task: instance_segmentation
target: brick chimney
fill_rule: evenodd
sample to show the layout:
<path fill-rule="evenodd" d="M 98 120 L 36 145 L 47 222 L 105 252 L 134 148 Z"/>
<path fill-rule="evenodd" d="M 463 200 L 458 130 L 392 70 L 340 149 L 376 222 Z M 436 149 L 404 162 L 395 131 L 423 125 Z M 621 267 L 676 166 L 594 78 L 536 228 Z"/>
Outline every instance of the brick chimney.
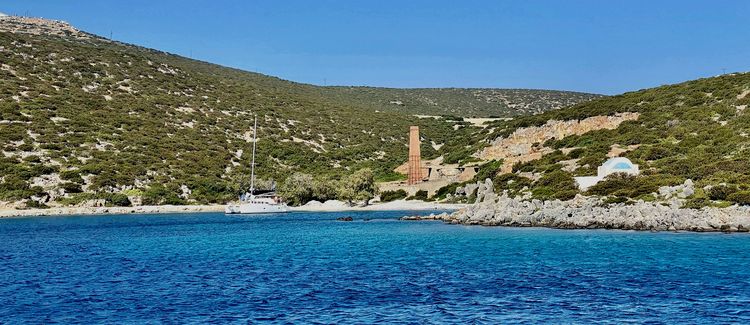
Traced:
<path fill-rule="evenodd" d="M 422 181 L 421 168 L 421 157 L 419 127 L 417 126 L 411 126 L 409 134 L 409 145 L 408 168 L 408 178 L 407 183 L 410 185 L 416 184 Z"/>

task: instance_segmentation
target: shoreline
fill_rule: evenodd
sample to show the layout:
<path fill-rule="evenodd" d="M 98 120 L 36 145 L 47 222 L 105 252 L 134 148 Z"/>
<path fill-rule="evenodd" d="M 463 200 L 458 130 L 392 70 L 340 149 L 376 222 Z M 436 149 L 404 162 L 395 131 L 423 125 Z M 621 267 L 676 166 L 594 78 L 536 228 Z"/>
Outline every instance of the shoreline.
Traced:
<path fill-rule="evenodd" d="M 524 228 L 551 229 L 560 230 L 585 230 L 618 231 L 650 232 L 655 233 L 661 232 L 682 233 L 750 233 L 750 228 L 742 226 L 738 227 L 734 227 L 727 225 L 723 227 L 715 227 L 711 226 L 707 227 L 677 228 L 642 227 L 638 226 L 632 227 L 618 227 L 611 224 L 599 224 L 595 223 L 587 225 L 582 225 L 574 223 L 550 224 L 552 223 L 523 223 L 512 221 L 501 222 L 479 221 L 475 220 L 467 221 L 461 220 L 452 214 L 445 213 L 423 216 L 415 215 L 405 216 L 398 219 L 402 221 L 439 221 L 447 225 L 451 225 L 472 227 L 476 226 L 483 227 Z"/>
<path fill-rule="evenodd" d="M 33 217 L 52 216 L 84 216 L 130 214 L 156 214 L 179 213 L 221 212 L 224 212 L 224 205 L 186 205 L 182 206 L 168 205 L 162 205 L 160 206 L 146 206 L 124 207 L 57 207 L 45 209 L 7 210 L 0 210 L 0 219 L 7 218 Z"/>
<path fill-rule="evenodd" d="M 511 198 L 504 194 L 499 196 L 493 192 L 492 183 L 489 179 L 479 186 L 476 203 L 450 214 L 446 213 L 424 217 L 415 216 L 402 218 L 402 220 L 440 220 L 449 224 L 515 227 L 538 227 L 562 229 L 606 229 L 652 231 L 728 232 L 750 232 L 750 207 L 736 205 L 725 208 L 707 207 L 700 209 L 683 208 L 677 200 L 671 204 L 639 201 L 629 204 L 605 204 L 601 198 L 580 196 L 568 201 L 541 201 L 536 199 L 528 200 Z"/>
<path fill-rule="evenodd" d="M 150 214 L 189 213 L 218 212 L 224 212 L 226 205 L 186 205 L 182 206 L 168 205 L 154 206 L 116 207 L 57 207 L 45 209 L 28 209 L 24 210 L 10 209 L 0 210 L 0 219 L 11 218 L 54 216 L 84 216 L 107 215 Z M 465 204 L 445 204 L 432 202 L 414 201 L 397 201 L 373 204 L 363 207 L 346 205 L 338 201 L 329 201 L 325 203 L 311 204 L 298 207 L 290 207 L 290 212 L 347 212 L 370 211 L 430 211 L 457 210 L 469 206 Z"/>
<path fill-rule="evenodd" d="M 377 203 L 364 206 L 350 206 L 343 202 L 334 200 L 329 200 L 324 203 L 312 201 L 305 205 L 298 207 L 291 207 L 291 212 L 347 212 L 370 211 L 425 211 L 458 210 L 469 207 L 469 204 L 458 204 L 430 202 L 415 200 L 408 201 L 404 200 L 399 200 L 383 203 Z"/>

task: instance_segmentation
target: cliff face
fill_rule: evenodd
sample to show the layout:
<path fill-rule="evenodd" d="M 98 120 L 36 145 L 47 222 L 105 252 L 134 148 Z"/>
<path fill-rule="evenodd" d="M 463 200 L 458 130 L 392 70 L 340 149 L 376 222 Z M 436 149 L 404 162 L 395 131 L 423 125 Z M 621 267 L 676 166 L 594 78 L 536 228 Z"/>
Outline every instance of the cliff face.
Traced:
<path fill-rule="evenodd" d="M 511 172 L 512 167 L 515 163 L 524 162 L 540 159 L 543 155 L 552 152 L 551 148 L 544 147 L 542 144 L 551 139 L 561 139 L 573 135 L 581 135 L 591 131 L 606 129 L 616 129 L 622 122 L 638 120 L 640 114 L 628 112 L 607 116 L 596 116 L 578 120 L 559 121 L 551 120 L 542 126 L 522 128 L 518 129 L 506 138 L 501 137 L 495 140 L 487 147 L 477 154 L 478 158 L 485 160 L 503 160 L 502 173 Z"/>

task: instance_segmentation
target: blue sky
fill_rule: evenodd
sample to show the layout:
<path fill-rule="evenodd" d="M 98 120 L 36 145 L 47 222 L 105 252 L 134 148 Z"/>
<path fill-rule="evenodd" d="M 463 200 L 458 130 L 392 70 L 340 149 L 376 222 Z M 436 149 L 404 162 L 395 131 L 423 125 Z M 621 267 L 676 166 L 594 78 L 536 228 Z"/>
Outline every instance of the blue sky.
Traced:
<path fill-rule="evenodd" d="M 306 83 L 336 85 L 364 85 L 394 87 L 487 87 L 556 89 L 613 94 L 720 74 L 725 71 L 750 71 L 750 1 L 642 1 L 594 0 L 464 1 L 316 0 L 305 1 L 85 0 L 5 0 L 0 5 L 1 12 L 65 20 L 86 31 L 128 42 L 216 63 Z"/>

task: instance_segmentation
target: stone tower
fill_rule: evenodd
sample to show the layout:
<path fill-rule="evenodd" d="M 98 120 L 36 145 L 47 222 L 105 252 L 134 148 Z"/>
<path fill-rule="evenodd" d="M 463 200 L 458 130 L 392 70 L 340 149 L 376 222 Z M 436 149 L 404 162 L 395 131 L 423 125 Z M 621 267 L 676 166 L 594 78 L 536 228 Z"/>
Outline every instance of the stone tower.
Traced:
<path fill-rule="evenodd" d="M 419 127 L 417 126 L 411 126 L 409 134 L 409 145 L 408 168 L 408 178 L 407 183 L 410 185 L 416 184 L 422 181 L 421 168 L 421 157 Z"/>

